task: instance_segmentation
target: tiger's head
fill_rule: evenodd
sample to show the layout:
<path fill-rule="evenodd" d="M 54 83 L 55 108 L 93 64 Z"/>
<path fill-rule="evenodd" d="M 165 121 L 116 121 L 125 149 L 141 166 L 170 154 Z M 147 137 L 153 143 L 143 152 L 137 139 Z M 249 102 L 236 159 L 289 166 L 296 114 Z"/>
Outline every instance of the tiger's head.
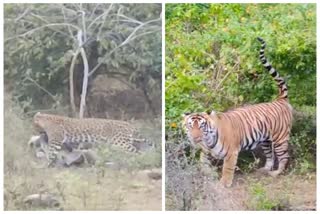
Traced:
<path fill-rule="evenodd" d="M 215 115 L 215 112 L 211 112 L 210 114 L 203 112 L 201 113 L 186 113 L 182 115 L 183 117 L 183 125 L 187 133 L 187 135 L 190 141 L 194 144 L 199 144 L 200 146 L 204 146 L 208 149 L 213 148 L 216 143 L 217 143 L 218 137 L 218 128 L 214 119 L 213 119 Z"/>

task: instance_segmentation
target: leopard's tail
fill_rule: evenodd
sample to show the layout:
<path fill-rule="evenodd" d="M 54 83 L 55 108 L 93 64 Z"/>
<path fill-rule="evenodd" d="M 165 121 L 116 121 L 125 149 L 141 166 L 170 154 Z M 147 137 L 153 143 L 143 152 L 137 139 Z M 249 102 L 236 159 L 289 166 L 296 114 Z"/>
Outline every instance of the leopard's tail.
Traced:
<path fill-rule="evenodd" d="M 265 51 L 266 44 L 264 40 L 262 38 L 258 37 L 258 41 L 261 43 L 260 54 L 260 59 L 263 65 L 269 72 L 273 78 L 277 83 L 279 90 L 278 100 L 279 99 L 287 99 L 288 97 L 288 91 L 287 86 L 284 80 L 279 74 L 276 69 L 272 67 L 272 66 L 266 58 L 264 53 Z"/>

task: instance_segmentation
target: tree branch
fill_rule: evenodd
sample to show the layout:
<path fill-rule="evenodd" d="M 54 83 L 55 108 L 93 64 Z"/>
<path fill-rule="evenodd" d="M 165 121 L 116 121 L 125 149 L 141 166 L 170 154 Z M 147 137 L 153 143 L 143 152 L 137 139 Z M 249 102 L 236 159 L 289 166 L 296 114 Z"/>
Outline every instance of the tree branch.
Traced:
<path fill-rule="evenodd" d="M 40 85 L 34 80 L 30 77 L 29 76 L 25 78 L 27 79 L 25 80 L 28 80 L 38 87 L 39 88 L 46 93 L 56 102 L 58 101 L 54 98 L 56 97 L 46 89 Z"/>
<path fill-rule="evenodd" d="M 151 34 L 155 32 L 159 31 L 159 28 L 158 30 L 150 31 L 139 34 L 131 38 L 131 40 L 133 40 L 139 37 L 146 35 Z"/>
<path fill-rule="evenodd" d="M 92 19 L 94 14 L 95 14 L 95 12 L 100 5 L 101 4 L 97 3 L 92 11 L 92 14 L 91 12 L 89 20 L 91 20 Z"/>
<path fill-rule="evenodd" d="M 161 21 L 161 18 L 157 18 L 157 19 L 146 21 L 148 22 L 143 23 L 134 29 L 131 33 L 126 39 L 125 41 L 124 41 L 118 46 L 112 50 L 105 56 L 103 58 L 90 72 L 89 74 L 89 78 L 103 63 L 103 61 L 118 49 L 123 46 L 130 42 L 133 38 L 134 39 L 138 37 L 134 37 L 135 34 L 138 30 L 147 25 L 154 22 Z"/>
<path fill-rule="evenodd" d="M 81 18 L 82 24 L 82 28 L 84 41 L 88 40 L 87 39 L 87 35 L 86 31 L 87 33 L 85 18 L 85 12 L 82 7 L 82 3 L 80 3 L 80 11 L 78 12 L 81 12 L 81 16 L 82 20 Z"/>
<path fill-rule="evenodd" d="M 69 90 L 70 102 L 71 108 L 73 112 L 73 115 L 75 115 L 77 111 L 76 108 L 74 96 L 74 69 L 76 61 L 77 58 L 80 52 L 80 49 L 78 49 L 74 54 L 72 60 L 69 71 Z"/>
<path fill-rule="evenodd" d="M 86 98 L 88 82 L 89 74 L 89 66 L 85 51 L 84 52 L 84 48 L 81 48 L 80 51 L 81 55 L 83 60 L 84 70 L 82 89 L 81 97 L 80 106 L 79 118 L 83 118 L 84 114 L 84 112 L 86 105 Z"/>
<path fill-rule="evenodd" d="M 12 37 L 9 38 L 4 41 L 5 42 L 21 37 L 23 37 L 33 33 L 44 28 L 49 28 L 55 26 L 69 26 L 75 28 L 76 30 L 80 30 L 80 28 L 72 24 L 66 23 L 52 23 L 50 24 L 49 24 L 35 28 L 22 34 Z"/>
<path fill-rule="evenodd" d="M 120 14 L 117 16 L 125 18 L 127 20 L 120 20 L 118 21 L 128 22 L 135 23 L 140 25 L 144 23 L 139 21 L 138 21 L 129 17 L 122 14 Z"/>
<path fill-rule="evenodd" d="M 50 24 L 47 20 L 40 16 L 33 13 L 30 13 L 30 15 L 42 21 L 46 24 Z M 68 36 L 69 36 L 69 35 L 62 31 L 55 29 L 51 27 L 49 27 L 50 29 L 63 35 Z M 70 28 L 70 26 L 67 27 Z"/>
<path fill-rule="evenodd" d="M 65 11 L 66 8 L 63 6 L 60 8 L 62 9 L 62 13 L 64 18 L 64 22 L 68 21 L 67 20 L 66 16 Z M 69 33 L 71 38 L 75 41 L 76 40 L 74 36 L 70 27 L 71 26 L 67 26 L 68 30 Z"/>
<path fill-rule="evenodd" d="M 106 10 L 108 11 L 106 11 L 102 14 L 95 18 L 89 25 L 87 29 L 90 30 L 90 29 L 97 21 L 98 20 L 102 17 L 105 16 L 107 16 L 109 13 L 113 5 L 112 3 L 111 3 L 108 9 Z"/>
<path fill-rule="evenodd" d="M 28 13 L 30 9 L 29 8 L 25 8 L 27 9 L 19 16 L 13 21 L 16 22 L 17 22 L 21 19 L 26 15 L 28 14 L 26 13 Z"/>
<path fill-rule="evenodd" d="M 102 29 L 105 23 L 106 19 L 106 18 L 108 15 L 113 5 L 114 4 L 111 4 L 103 17 L 103 21 L 100 25 L 97 35 L 97 40 L 99 40 L 101 32 L 102 32 Z"/>

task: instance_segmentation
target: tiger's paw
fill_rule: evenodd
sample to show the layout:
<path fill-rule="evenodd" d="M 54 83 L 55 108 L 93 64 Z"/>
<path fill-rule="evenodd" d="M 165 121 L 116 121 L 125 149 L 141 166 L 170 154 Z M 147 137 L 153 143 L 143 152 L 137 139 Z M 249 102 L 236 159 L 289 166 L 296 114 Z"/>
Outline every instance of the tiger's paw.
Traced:
<path fill-rule="evenodd" d="M 277 169 L 276 171 L 269 171 L 268 173 L 271 177 L 275 178 L 278 177 L 281 172 L 280 173 Z"/>
<path fill-rule="evenodd" d="M 256 170 L 258 171 L 256 172 L 260 173 L 264 175 L 267 175 L 272 171 L 270 170 L 269 169 L 265 167 L 262 167 Z"/>
<path fill-rule="evenodd" d="M 227 178 L 223 177 L 220 179 L 220 183 L 223 187 L 228 188 L 230 188 L 231 187 L 233 182 L 232 183 L 232 179 Z"/>

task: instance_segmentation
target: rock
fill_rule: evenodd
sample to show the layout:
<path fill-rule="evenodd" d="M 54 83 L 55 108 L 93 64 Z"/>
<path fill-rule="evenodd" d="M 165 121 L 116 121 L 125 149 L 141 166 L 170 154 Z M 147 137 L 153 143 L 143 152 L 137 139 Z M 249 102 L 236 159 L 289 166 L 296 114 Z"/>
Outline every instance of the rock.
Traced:
<path fill-rule="evenodd" d="M 56 208 L 60 207 L 60 203 L 58 199 L 54 195 L 47 193 L 43 194 L 33 194 L 25 197 L 23 201 L 25 204 L 34 207 L 40 207 L 47 208 L 45 207 L 52 208 Z"/>
<path fill-rule="evenodd" d="M 96 153 L 94 151 L 90 150 L 82 150 L 84 156 L 87 163 L 90 164 L 95 164 L 95 163 L 97 159 L 98 158 Z"/>
<path fill-rule="evenodd" d="M 142 179 L 148 178 L 152 180 L 158 180 L 162 179 L 162 169 L 154 168 L 156 169 L 149 169 L 143 170 L 138 173 L 138 176 Z"/>
<path fill-rule="evenodd" d="M 97 157 L 96 153 L 91 149 L 92 145 L 92 144 L 87 143 L 86 145 L 85 143 L 80 145 L 82 147 L 79 149 L 75 149 L 75 144 L 74 146 L 72 142 L 67 142 L 62 145 L 62 150 L 60 151 L 56 161 L 56 166 L 60 167 L 64 167 L 66 166 L 68 167 L 72 165 L 80 165 L 84 163 L 87 163 L 91 165 L 95 164 Z M 40 135 L 36 136 L 31 136 L 30 140 L 28 142 L 29 147 L 31 148 L 33 153 L 36 158 L 42 161 L 46 161 L 48 159 L 47 156 L 48 136 L 44 133 L 40 133 Z"/>
<path fill-rule="evenodd" d="M 83 153 L 80 151 L 71 151 L 73 152 L 67 153 L 64 155 L 63 154 L 63 159 L 66 165 L 66 166 L 70 166 L 74 164 L 80 164 L 84 163 L 85 159 L 84 160 Z"/>
<path fill-rule="evenodd" d="M 66 166 L 77 165 L 84 164 L 82 163 L 87 163 L 91 165 L 96 163 L 97 157 L 95 153 L 91 150 L 73 150 L 73 151 L 68 153 L 64 153 L 62 157 L 64 161 Z"/>
<path fill-rule="evenodd" d="M 157 172 L 150 172 L 147 174 L 149 178 L 154 180 L 158 180 L 162 179 L 162 174 Z"/>

